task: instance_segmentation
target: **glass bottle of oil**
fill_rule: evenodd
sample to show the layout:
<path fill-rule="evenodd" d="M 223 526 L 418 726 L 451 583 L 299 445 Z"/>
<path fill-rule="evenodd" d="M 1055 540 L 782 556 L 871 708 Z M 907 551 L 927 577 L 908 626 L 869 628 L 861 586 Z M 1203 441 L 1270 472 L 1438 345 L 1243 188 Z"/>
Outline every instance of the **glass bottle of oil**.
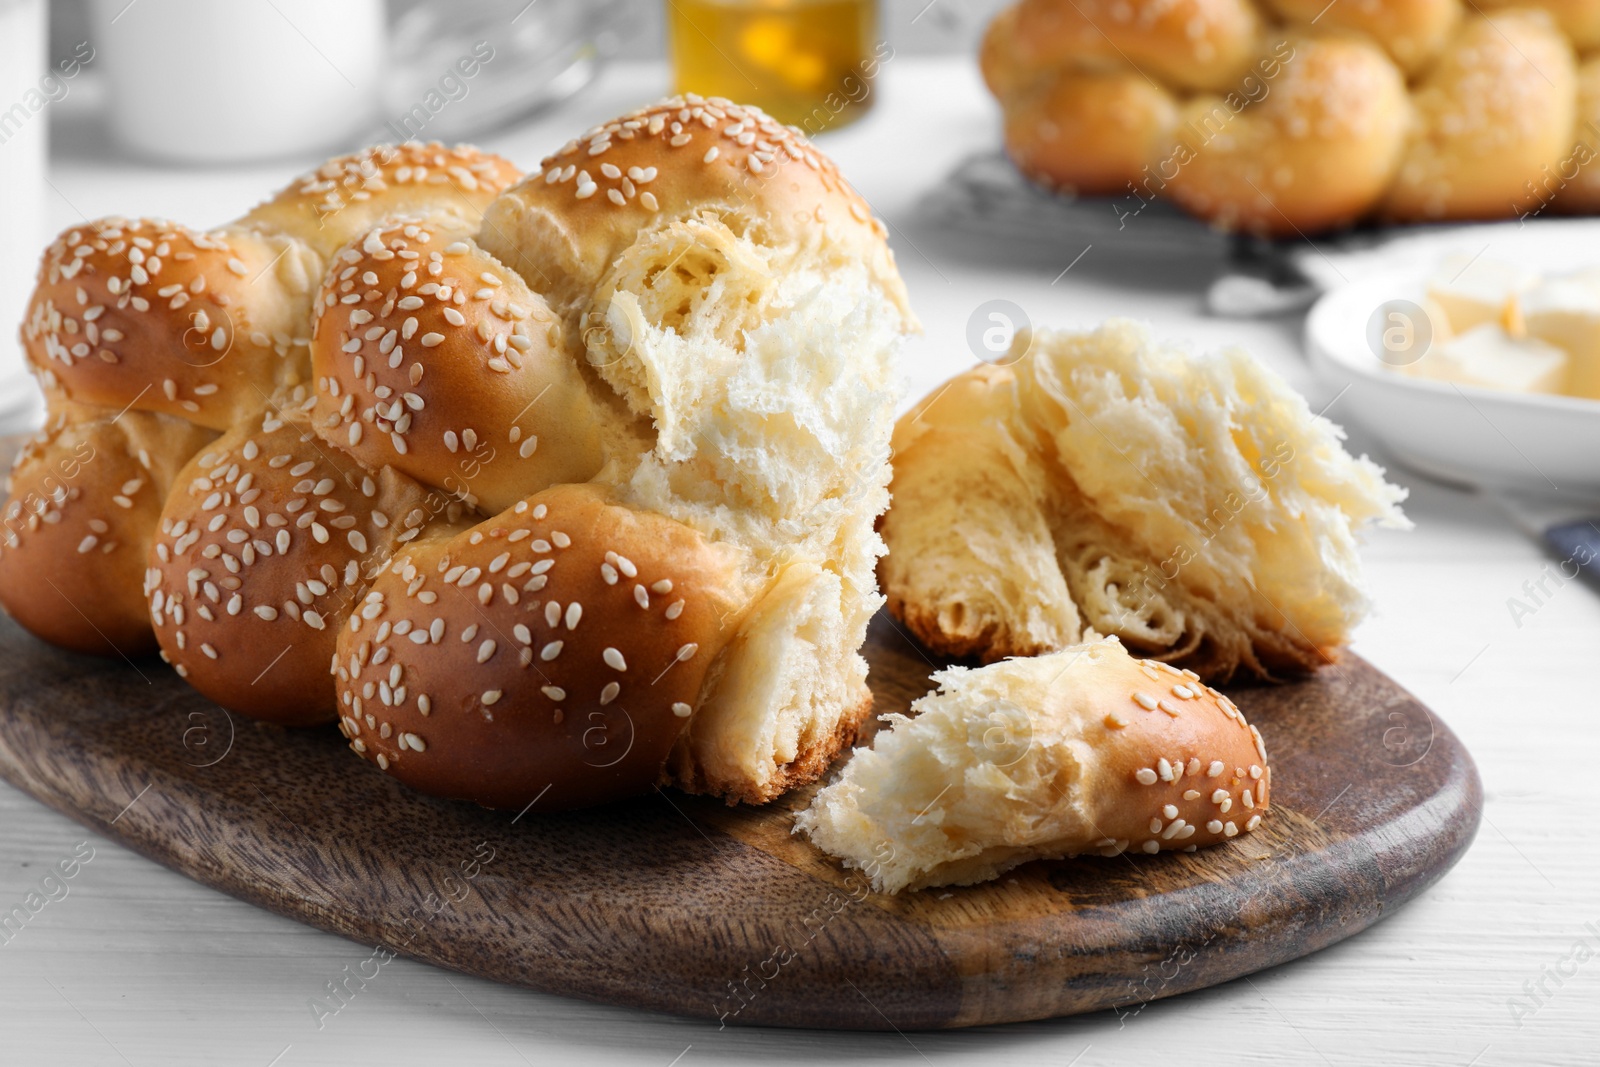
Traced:
<path fill-rule="evenodd" d="M 780 121 L 800 127 L 808 136 L 842 126 L 860 117 L 871 104 L 875 74 L 892 52 L 877 36 L 877 0 L 666 0 L 672 58 L 677 90 L 757 105 Z"/>

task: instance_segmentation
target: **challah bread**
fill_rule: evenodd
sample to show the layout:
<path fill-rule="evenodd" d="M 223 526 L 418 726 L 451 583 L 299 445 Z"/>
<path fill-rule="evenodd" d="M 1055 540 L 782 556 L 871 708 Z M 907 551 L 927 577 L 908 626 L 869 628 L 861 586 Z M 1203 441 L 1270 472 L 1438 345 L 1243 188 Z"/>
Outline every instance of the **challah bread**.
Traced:
<path fill-rule="evenodd" d="M 622 506 L 658 512 L 715 540 L 744 548 L 753 601 L 710 669 L 705 692 L 667 763 L 670 779 L 686 789 L 759 803 L 817 775 L 850 739 L 871 705 L 860 648 L 880 598 L 872 572 L 883 547 L 872 525 L 887 505 L 888 443 L 897 388 L 891 367 L 900 336 L 915 325 L 880 223 L 825 156 L 754 108 L 685 96 L 597 127 L 553 156 L 489 210 L 478 242 L 550 298 L 586 371 L 649 431 L 642 447 L 596 476 Z"/>
<path fill-rule="evenodd" d="M 500 197 L 510 166 L 457 148 L 431 163 L 391 149 L 335 162 L 247 216 L 240 232 L 266 234 L 321 267 L 271 382 L 240 374 L 261 405 L 217 418 L 222 430 L 180 474 L 150 532 L 146 592 L 163 654 L 202 691 L 222 705 L 285 724 L 340 717 L 353 748 L 422 789 L 496 805 L 596 803 L 663 783 L 755 803 L 819 776 L 871 708 L 860 644 L 880 603 L 873 567 L 884 550 L 873 524 L 886 505 L 896 350 L 912 319 L 881 221 L 798 133 L 726 100 L 669 100 L 593 130 Z M 606 774 L 589 774 L 583 742 L 619 713 L 638 728 L 635 749 Z M 557 765 L 573 772 L 564 784 L 538 780 Z M 544 636 L 536 659 L 519 634 Z"/>
<path fill-rule="evenodd" d="M 1175 136 L 1180 146 L 1166 193 L 1182 206 L 1224 228 L 1291 237 L 1298 231 L 1331 229 L 1359 219 L 1390 184 L 1406 140 L 1408 112 L 1405 83 L 1391 61 L 1377 47 L 1361 39 L 1295 36 L 1285 39 L 1278 53 L 1289 56 L 1266 94 L 1234 115 L 1227 102 L 1217 96 L 1199 95 L 1183 107 Z"/>
<path fill-rule="evenodd" d="M 1465 12 L 1461 0 L 1346 0 L 1330 5 L 1324 0 L 1267 0 L 1270 9 L 1295 27 L 1339 28 L 1355 32 L 1375 42 L 1386 51 L 1407 76 L 1419 72 L 1436 58 L 1459 25 Z"/>
<path fill-rule="evenodd" d="M 181 472 L 162 512 L 145 589 L 163 655 L 193 687 L 230 710 L 292 726 L 333 719 L 336 689 L 328 671 L 339 632 L 371 577 L 369 559 L 387 557 L 403 537 L 414 536 L 432 515 L 426 489 L 390 467 L 367 467 L 318 440 L 307 412 L 312 399 L 302 388 L 209 444 Z"/>
<path fill-rule="evenodd" d="M 216 432 L 256 419 L 277 398 L 308 382 L 312 306 L 328 255 L 387 212 L 430 204 L 444 217 L 475 220 L 492 197 L 518 173 L 505 161 L 470 149 L 421 144 L 378 148 L 333 160 L 232 224 L 205 233 L 160 220 L 107 219 L 70 229 L 47 249 L 23 327 L 24 350 L 57 419 L 70 403 L 72 420 L 116 419 L 120 428 L 145 412 Z M 116 516 L 121 536 L 102 540 L 97 566 L 50 570 L 48 577 L 86 629 L 105 636 L 75 645 L 112 654 L 151 648 L 151 627 L 133 625 L 128 608 L 141 595 L 146 555 L 155 540 L 159 508 L 141 505 Z M 141 418 L 138 446 L 130 452 L 117 435 L 108 440 L 104 455 L 130 454 L 137 460 L 147 487 L 164 495 L 171 477 L 212 435 Z M 41 579 L 16 575 L 0 559 L 0 605 L 47 640 L 62 625 L 39 617 L 60 607 L 23 604 Z M 84 535 L 67 542 L 70 525 L 45 523 L 14 533 L 10 552 L 45 561 L 68 558 Z M 86 513 L 110 512 L 121 486 L 136 479 L 132 472 L 90 466 L 72 488 Z M 42 443 L 31 461 L 45 468 L 69 461 L 76 442 Z"/>
<path fill-rule="evenodd" d="M 1084 71 L 1131 67 L 1182 89 L 1224 91 L 1232 87 L 1258 55 L 1263 29 L 1261 16 L 1250 0 L 1165 0 L 1159 3 L 1131 3 L 1126 0 L 1023 0 L 996 19 L 983 50 L 983 72 L 992 89 L 1001 95 L 1056 67 L 1068 64 Z"/>
<path fill-rule="evenodd" d="M 494 514 L 547 485 L 588 480 L 599 470 L 603 459 L 602 430 L 611 418 L 592 395 L 563 343 L 562 327 L 541 296 L 529 290 L 522 278 L 486 252 L 452 219 L 402 219 L 377 227 L 336 255 L 320 297 L 312 347 L 318 433 L 370 466 L 388 465 Z"/>
<path fill-rule="evenodd" d="M 1412 97 L 1417 116 L 1414 130 L 1382 209 L 1387 216 L 1405 220 L 1502 217 L 1530 206 L 1528 182 L 1541 178 L 1546 168 L 1556 168 L 1573 147 L 1577 84 L 1572 46 L 1543 11 L 1511 10 L 1465 21 L 1444 52 L 1416 86 Z"/>
<path fill-rule="evenodd" d="M 1031 860 L 1197 849 L 1255 830 L 1269 807 L 1271 774 L 1261 736 L 1226 697 L 1167 664 L 1135 659 L 1113 638 L 978 668 L 951 667 L 932 676 L 939 690 L 912 703 L 913 717 L 894 715 L 871 747 L 857 750 L 841 772 L 796 819 L 796 830 L 849 867 L 867 870 L 879 892 L 980 882 Z"/>
<path fill-rule="evenodd" d="M 497 807 L 520 807 L 537 798 L 542 810 L 585 805 L 649 789 L 659 781 L 667 755 L 693 715 L 707 673 L 747 602 L 737 552 L 663 516 L 616 505 L 595 485 L 562 485 L 531 496 L 496 517 L 461 532 L 436 527 L 389 559 L 338 636 L 341 729 L 363 757 L 425 792 Z"/>
<path fill-rule="evenodd" d="M 6 610 L 24 627 L 53 644 L 96 655 L 138 655 L 155 650 L 148 609 L 141 590 L 148 556 L 164 502 L 186 458 L 216 436 L 211 431 L 179 418 L 143 411 L 104 412 L 55 397 L 45 427 L 23 447 L 10 474 L 7 503 L 0 511 L 0 585 Z"/>
<path fill-rule="evenodd" d="M 1126 71 L 1085 71 L 1062 69 L 1033 89 L 1014 98 L 1005 115 L 1005 141 L 1013 161 L 1022 173 L 1045 185 L 1070 187 L 1080 195 L 1112 195 L 1124 192 L 1128 175 L 1136 173 L 1170 143 L 1179 118 L 1178 104 L 1170 92 L 1137 73 Z"/>
<path fill-rule="evenodd" d="M 1474 4 L 1487 12 L 1510 8 L 1537 8 L 1549 13 L 1561 30 L 1578 50 L 1586 51 L 1600 46 L 1600 4 L 1592 0 L 1473 0 Z"/>
<path fill-rule="evenodd" d="M 979 55 L 984 77 L 1003 107 L 1006 150 L 1024 175 L 1048 188 L 1079 195 L 1166 197 L 1219 228 L 1280 237 L 1319 232 L 1375 217 L 1402 221 L 1513 216 L 1540 207 L 1559 192 L 1565 210 L 1589 210 L 1570 161 L 1576 146 L 1594 138 L 1584 125 L 1572 50 L 1600 44 L 1600 2 L 1582 0 L 1466 5 L 1460 0 L 1247 0 L 1207 3 L 1160 0 L 1022 0 L 993 20 Z"/>
<path fill-rule="evenodd" d="M 879 568 L 891 610 L 932 649 L 993 659 L 1057 650 L 1095 634 L 1119 636 L 1130 648 L 1221 681 L 1238 672 L 1270 677 L 1306 671 L 1328 661 L 1366 611 L 1355 532 L 1368 524 L 1408 526 L 1398 506 L 1406 492 L 1383 481 L 1381 468 L 1344 452 L 1338 427 L 1318 416 L 1276 375 L 1237 348 L 1199 355 L 1156 343 L 1141 324 L 1115 319 L 1090 333 L 1040 332 L 1018 336 L 1012 367 L 974 367 L 902 418 L 895 432 L 894 506 L 881 523 L 890 552 Z"/>
<path fill-rule="evenodd" d="M 1526 209 L 1534 213 L 1542 211 L 1546 203 L 1553 203 L 1558 211 L 1578 214 L 1600 212 L 1600 168 L 1594 165 L 1600 158 L 1600 53 L 1584 57 L 1577 70 L 1578 93 L 1575 112 L 1575 145 L 1572 153 L 1548 172 L 1533 179 L 1535 202 Z"/>

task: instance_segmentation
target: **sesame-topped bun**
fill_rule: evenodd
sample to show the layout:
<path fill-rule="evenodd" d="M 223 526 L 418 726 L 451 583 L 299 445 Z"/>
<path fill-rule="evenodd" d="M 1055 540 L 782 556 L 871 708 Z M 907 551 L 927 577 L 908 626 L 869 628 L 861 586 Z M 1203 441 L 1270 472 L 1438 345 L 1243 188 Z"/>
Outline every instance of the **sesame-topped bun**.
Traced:
<path fill-rule="evenodd" d="M 180 468 L 212 433 L 254 421 L 309 381 L 313 301 L 328 257 L 354 235 L 396 210 L 430 210 L 470 232 L 490 199 L 520 175 L 507 161 L 471 150 L 409 144 L 399 149 L 378 148 L 332 161 L 235 223 L 207 232 L 160 220 L 111 218 L 70 228 L 46 250 L 22 330 L 25 352 L 47 395 L 52 427 L 64 420 L 117 423 L 97 445 L 69 437 L 21 455 L 19 477 L 24 492 L 80 446 L 115 455 L 136 438 L 141 470 L 155 474 Z M 30 525 L 23 554 L 20 532 L 13 532 L 11 577 L 0 581 L 0 601 L 28 628 L 57 643 L 113 655 L 151 647 L 149 624 L 133 622 L 144 569 L 124 562 L 155 542 L 158 508 L 117 504 L 121 484 L 158 485 L 164 496 L 167 483 L 127 470 L 122 478 L 88 477 L 70 487 L 68 510 L 112 531 L 71 534 L 78 525 L 50 519 L 66 512 L 47 507 Z M 20 561 L 69 559 L 92 534 L 105 554 L 100 565 L 68 576 L 32 573 Z M 47 578 L 83 609 L 62 620 L 44 610 L 35 589 Z M 168 421 L 133 418 L 144 413 L 173 417 Z"/>
<path fill-rule="evenodd" d="M 327 262 L 340 247 L 392 216 L 422 214 L 458 220 L 470 228 L 476 226 L 488 204 L 521 177 L 521 171 L 504 158 L 464 145 L 448 147 L 436 142 L 409 142 L 399 145 L 379 145 L 327 161 L 252 210 L 240 222 L 246 226 L 296 236 Z"/>
<path fill-rule="evenodd" d="M 369 232 L 337 254 L 322 287 L 312 345 L 317 387 L 316 422 L 319 434 L 369 465 L 386 464 L 494 513 L 548 485 L 589 480 L 601 466 L 600 430 L 605 414 L 593 403 L 577 365 L 563 346 L 562 328 L 541 297 L 449 219 L 395 221 Z"/>
<path fill-rule="evenodd" d="M 758 108 L 690 95 L 668 99 L 594 128 L 550 157 L 487 210 L 480 242 L 565 312 L 581 315 L 610 265 L 640 234 L 692 216 L 715 216 L 730 230 L 765 246 L 816 249 L 841 261 L 862 265 L 898 308 L 909 316 L 905 294 L 885 239 L 885 228 L 828 158 L 816 151 L 797 130 L 780 124 Z"/>
<path fill-rule="evenodd" d="M 0 602 L 17 622 L 49 642 L 78 651 L 110 656 L 148 653 L 156 648 L 140 587 L 160 511 L 183 463 L 215 435 L 182 419 L 132 410 L 109 416 L 56 398 L 46 426 L 24 446 L 7 482 L 8 501 L 0 508 Z"/>
<path fill-rule="evenodd" d="M 894 714 L 871 748 L 857 750 L 836 781 L 821 791 L 796 820 L 796 829 L 847 866 L 865 869 L 880 892 L 981 882 L 1030 860 L 1194 850 L 1255 830 L 1269 807 L 1271 775 L 1262 738 L 1228 698 L 1169 665 L 1132 658 L 1114 638 L 1034 658 L 1014 659 L 973 670 L 953 666 L 934 675 L 939 690 L 912 703 L 913 718 Z"/>
<path fill-rule="evenodd" d="M 489 807 L 554 809 L 607 802 L 666 783 L 663 761 L 696 710 L 708 668 L 731 632 L 745 594 L 738 586 L 737 552 L 664 517 L 614 505 L 597 487 L 569 485 L 547 490 L 464 532 L 428 534 L 389 560 L 340 634 L 337 659 L 341 728 L 355 752 L 426 793 L 472 800 Z"/>
<path fill-rule="evenodd" d="M 298 408 L 270 410 L 211 442 L 181 473 L 161 515 L 144 591 L 164 658 L 198 690 L 228 709 L 288 725 L 331 720 L 335 689 L 328 673 L 337 635 L 381 559 L 423 527 L 446 502 L 391 468 L 367 468 L 344 454 L 328 451 L 312 431 L 301 404 Z"/>
<path fill-rule="evenodd" d="M 519 802 L 551 767 L 573 772 L 546 803 L 593 803 L 662 782 L 755 804 L 819 777 L 871 709 L 861 644 L 880 598 L 873 569 L 884 548 L 873 526 L 886 507 L 897 348 L 914 323 L 880 221 L 799 133 L 728 101 L 682 98 L 606 123 L 552 157 L 534 179 L 510 191 L 511 165 L 473 150 L 410 145 L 337 159 L 223 230 L 184 237 L 150 223 L 130 242 L 116 223 L 80 253 L 81 233 L 56 249 L 37 317 L 40 352 L 82 375 L 59 383 L 139 413 L 225 431 L 185 468 L 161 509 L 137 510 L 104 532 L 119 545 L 151 545 L 143 592 L 162 652 L 185 678 L 221 705 L 282 724 L 323 722 L 344 702 L 346 733 L 417 788 L 492 804 Z M 139 248 L 129 307 L 153 316 L 139 335 L 117 318 L 118 357 L 160 386 L 112 377 L 74 347 L 80 334 L 105 345 L 100 295 L 76 285 Z M 168 372 L 181 315 L 204 294 L 234 314 L 220 347 L 254 344 L 228 381 Z M 185 264 L 185 280 L 217 262 L 250 284 L 175 289 L 159 313 L 145 293 L 148 253 Z M 47 508 L 29 522 L 25 552 L 63 560 L 85 536 Z M 596 777 L 588 751 L 621 715 L 639 730 L 631 753 Z M 133 570 L 85 568 L 79 585 L 117 581 L 104 601 L 126 615 Z M 451 715 L 419 729 L 406 694 L 425 696 Z M 321 287 L 287 287 L 273 274 L 291 257 Z M 31 596 L 30 579 L 17 577 L 0 598 Z M 174 445 L 159 461 L 175 469 L 193 454 Z M 455 635 L 478 636 L 462 662 Z M 341 631 L 358 644 L 334 658 Z"/>
<path fill-rule="evenodd" d="M 107 219 L 66 230 L 46 251 L 22 332 L 26 354 L 36 370 L 68 399 L 117 411 L 126 408 L 170 414 L 218 431 L 260 408 L 273 392 L 305 380 L 308 374 L 307 329 L 311 304 L 321 274 L 321 259 L 295 239 L 237 230 L 203 233 L 161 220 Z"/>

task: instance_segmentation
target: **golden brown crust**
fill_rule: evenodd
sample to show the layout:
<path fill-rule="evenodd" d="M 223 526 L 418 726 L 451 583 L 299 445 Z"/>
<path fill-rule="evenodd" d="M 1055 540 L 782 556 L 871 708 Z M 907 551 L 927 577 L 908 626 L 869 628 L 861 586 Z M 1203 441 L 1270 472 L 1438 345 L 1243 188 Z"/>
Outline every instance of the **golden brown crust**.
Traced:
<path fill-rule="evenodd" d="M 1262 739 L 1232 703 L 1187 672 L 1131 657 L 1115 639 L 1076 645 L 1055 654 L 1012 660 L 973 670 L 955 666 L 934 674 L 939 690 L 913 702 L 909 716 L 896 716 L 796 818 L 796 828 L 848 866 L 867 869 L 880 892 L 983 881 L 1031 859 L 1197 849 L 1254 830 L 1270 807 L 1271 774 Z"/>
<path fill-rule="evenodd" d="M 1588 210 L 1592 196 L 1582 175 L 1595 141 L 1581 121 L 1587 107 L 1574 78 L 1572 51 L 1600 47 L 1600 5 L 1591 0 L 1501 0 L 1472 6 L 1457 0 L 1107 0 L 1022 0 L 993 19 L 979 52 L 983 76 L 1004 110 L 1006 147 L 1022 173 L 1047 188 L 1081 194 L 1173 198 L 1188 212 L 1220 228 L 1282 238 L 1330 230 L 1375 217 L 1406 221 L 1509 217 L 1539 210 L 1558 200 L 1562 210 Z M 1295 55 L 1286 59 L 1265 16 L 1271 16 L 1295 43 Z M 1163 122 L 1178 129 L 1168 149 L 1150 141 Z M 1181 110 L 1175 121 L 1164 119 L 1158 99 L 1169 92 Z"/>
<path fill-rule="evenodd" d="M 509 161 L 471 146 L 408 142 L 400 145 L 376 145 L 329 161 L 301 177 L 247 214 L 240 223 L 262 230 L 290 235 L 304 241 L 326 262 L 341 247 L 390 216 L 423 214 L 457 219 L 474 227 L 492 200 L 521 177 L 521 172 Z"/>
<path fill-rule="evenodd" d="M 45 428 L 23 448 L 12 471 L 8 487 L 9 500 L 0 512 L 0 603 L 17 622 L 46 641 L 77 651 L 110 656 L 135 656 L 156 648 L 142 591 L 147 555 L 162 505 L 183 461 L 213 437 L 212 433 L 179 419 L 133 411 L 111 418 L 59 401 Z"/>
<path fill-rule="evenodd" d="M 190 684 L 225 708 L 289 726 L 328 721 L 334 717 L 334 684 L 329 672 L 338 632 L 358 602 L 376 565 L 404 539 L 444 510 L 447 501 L 390 468 L 370 469 L 319 442 L 303 414 L 276 408 L 220 437 L 186 466 L 162 511 L 146 586 L 150 613 L 165 657 Z"/>
<path fill-rule="evenodd" d="M 1165 849 L 1205 847 L 1253 829 L 1270 805 L 1270 770 L 1261 736 L 1227 697 L 1200 682 L 1197 675 L 1156 661 L 1104 656 L 1093 683 L 1103 695 L 1105 711 L 1091 740 L 1094 762 L 1108 773 L 1097 776 L 1101 786 L 1088 801 L 1098 839 L 1083 842 L 1083 850 L 1156 852 Z M 1066 684 L 1077 684 L 1069 673 Z"/>
<path fill-rule="evenodd" d="M 1289 236 L 1346 225 L 1366 214 L 1390 185 L 1405 142 L 1408 112 L 1405 82 L 1393 64 L 1374 44 L 1358 38 L 1312 37 L 1295 34 L 1277 44 L 1276 75 L 1264 97 L 1236 112 L 1224 98 L 1198 97 L 1184 107 L 1168 192 L 1176 202 L 1220 227 L 1267 236 Z"/>
<path fill-rule="evenodd" d="M 868 268 L 887 296 L 910 318 L 908 302 L 887 245 L 884 225 L 826 157 L 814 150 L 799 131 L 779 124 L 758 109 L 691 95 L 667 99 L 595 128 L 552 155 L 486 212 L 479 243 L 513 268 L 565 313 L 581 313 L 603 274 L 639 233 L 691 215 L 706 213 L 722 216 L 736 229 L 772 246 L 828 244 Z"/>
<path fill-rule="evenodd" d="M 1136 72 L 1121 71 L 1088 73 L 1064 69 L 1034 91 L 1012 100 L 1005 111 L 1004 136 L 1008 153 L 1022 174 L 1047 187 L 1089 196 L 1126 194 L 1128 182 L 1137 182 L 1145 166 L 1156 161 L 1159 150 L 1166 148 L 1179 114 L 1173 95 Z"/>
<path fill-rule="evenodd" d="M 1387 216 L 1401 220 L 1465 219 L 1502 217 L 1538 206 L 1526 183 L 1557 167 L 1572 150 L 1577 94 L 1576 64 L 1570 44 L 1543 11 L 1520 9 L 1467 18 L 1446 51 L 1413 92 L 1417 122 L 1384 207 Z"/>
<path fill-rule="evenodd" d="M 749 781 L 715 781 L 685 753 L 667 763 L 659 784 L 673 786 L 686 793 L 715 795 L 731 806 L 742 804 L 760 805 L 768 803 L 792 789 L 808 785 L 823 776 L 839 754 L 854 743 L 873 706 L 873 697 L 869 690 L 860 701 L 843 713 L 828 737 L 813 740 L 808 747 L 803 747 L 797 759 L 776 769 L 772 775 L 760 783 Z"/>
<path fill-rule="evenodd" d="M 1461 21 L 1466 8 L 1460 0 L 1370 0 L 1366 2 L 1329 4 L 1324 0 L 1268 0 L 1270 7 L 1283 17 L 1298 25 L 1349 29 L 1365 35 L 1387 52 L 1403 70 L 1410 74 L 1418 73 L 1439 54 Z"/>
<path fill-rule="evenodd" d="M 990 622 L 978 629 L 956 634 L 944 627 L 939 612 L 910 601 L 889 585 L 880 569 L 880 581 L 884 584 L 888 609 L 894 617 L 906 626 L 924 647 L 940 655 L 955 658 L 975 658 L 986 664 L 1013 657 L 1033 656 L 1058 650 L 1043 643 L 1013 640 L 1012 632 L 996 622 Z"/>
<path fill-rule="evenodd" d="M 316 425 L 321 436 L 370 465 L 386 464 L 494 513 L 553 483 L 587 481 L 601 466 L 599 415 L 562 340 L 562 328 L 541 297 L 450 220 L 415 219 L 374 228 L 337 254 L 321 290 L 312 349 L 317 388 Z"/>
<path fill-rule="evenodd" d="M 47 248 L 22 333 L 29 362 L 67 397 L 82 404 L 160 412 L 220 431 L 263 405 L 265 397 L 307 377 L 306 327 L 321 262 L 296 242 L 240 231 L 199 232 L 161 220 L 112 218 L 71 228 Z"/>
<path fill-rule="evenodd" d="M 1102 70 L 1129 66 L 1184 89 L 1226 91 L 1243 75 L 1261 46 L 1262 18 L 1250 0 L 1022 0 L 1002 30 L 1010 44 L 1011 61 L 1024 72 L 1065 65 L 1085 70 Z"/>
<path fill-rule="evenodd" d="M 453 536 L 428 536 L 387 563 L 340 637 L 338 659 L 341 728 L 357 753 L 425 793 L 472 800 L 489 807 L 556 809 L 601 803 L 647 790 L 655 784 L 667 754 L 692 715 L 707 670 L 725 637 L 720 620 L 736 603 L 735 579 L 725 552 L 676 521 L 612 504 L 597 487 L 566 485 L 535 494 L 497 517 Z"/>

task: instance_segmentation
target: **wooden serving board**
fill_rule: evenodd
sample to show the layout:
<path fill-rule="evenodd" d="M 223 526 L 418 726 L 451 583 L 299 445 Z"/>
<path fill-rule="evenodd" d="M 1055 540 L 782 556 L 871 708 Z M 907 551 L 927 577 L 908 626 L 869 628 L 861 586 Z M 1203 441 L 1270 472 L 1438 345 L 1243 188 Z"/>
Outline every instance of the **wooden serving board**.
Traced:
<path fill-rule="evenodd" d="M 1274 764 L 1273 810 L 1257 832 L 1201 852 L 1030 864 L 988 885 L 881 897 L 790 833 L 791 813 L 810 799 L 807 789 L 763 809 L 736 808 L 667 790 L 603 810 L 522 817 L 418 796 L 351 755 L 333 728 L 289 731 L 230 716 L 188 688 L 159 662 L 87 659 L 43 645 L 0 617 L 0 775 L 55 809 L 204 884 L 331 932 L 446 967 L 538 990 L 739 1023 L 898 1030 L 1007 1022 L 1134 1005 L 1229 980 L 1304 955 L 1359 932 L 1436 881 L 1469 846 L 1478 825 L 1482 789 L 1472 759 L 1446 727 L 1388 678 L 1355 656 L 1295 686 L 1239 688 L 1230 693 L 1263 733 Z M 885 615 L 878 617 L 868 647 L 879 711 L 901 710 L 927 690 L 932 665 Z"/>

